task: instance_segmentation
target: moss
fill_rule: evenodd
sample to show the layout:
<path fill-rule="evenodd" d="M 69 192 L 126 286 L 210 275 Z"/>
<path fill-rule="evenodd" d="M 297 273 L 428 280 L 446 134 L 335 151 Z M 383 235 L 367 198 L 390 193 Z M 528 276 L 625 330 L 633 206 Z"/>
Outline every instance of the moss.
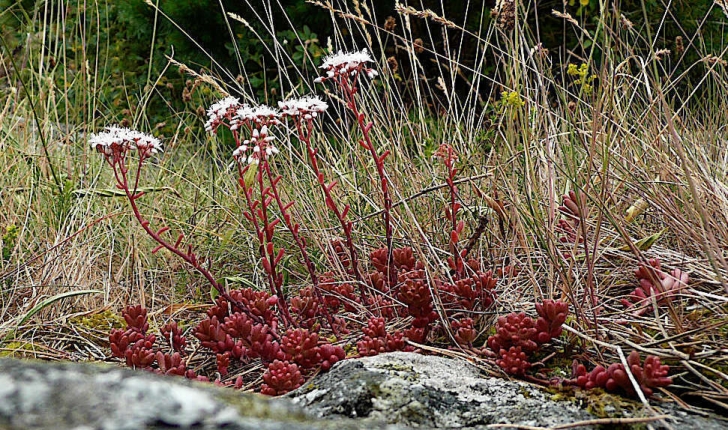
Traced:
<path fill-rule="evenodd" d="M 589 412 L 599 418 L 620 418 L 626 415 L 636 416 L 637 412 L 642 409 L 642 404 L 623 397 L 605 392 L 601 389 L 593 389 L 587 391 L 578 389 L 575 393 L 575 400 Z"/>
<path fill-rule="evenodd" d="M 124 318 L 108 309 L 101 312 L 88 315 L 78 316 L 70 319 L 71 324 L 79 325 L 89 329 L 95 330 L 108 331 L 114 328 L 123 328 L 125 325 Z"/>
<path fill-rule="evenodd" d="M 33 343 L 27 342 L 13 341 L 1 346 L 0 349 L 0 357 L 7 358 L 7 357 L 18 358 L 33 358 L 35 355 L 35 351 Z"/>
<path fill-rule="evenodd" d="M 599 388 L 588 390 L 575 389 L 574 387 L 550 387 L 545 390 L 551 394 L 550 400 L 557 401 L 569 401 L 586 410 L 597 418 L 621 418 L 625 416 L 638 416 L 639 412 L 642 408 L 642 404 L 633 400 L 609 393 Z"/>

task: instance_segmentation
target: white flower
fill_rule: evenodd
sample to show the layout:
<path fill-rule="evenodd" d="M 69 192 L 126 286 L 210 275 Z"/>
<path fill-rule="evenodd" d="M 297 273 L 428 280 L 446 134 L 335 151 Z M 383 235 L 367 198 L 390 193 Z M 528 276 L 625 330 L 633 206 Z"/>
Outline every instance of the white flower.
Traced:
<path fill-rule="evenodd" d="M 111 155 L 115 152 L 123 152 L 136 149 L 147 156 L 158 152 L 162 150 L 161 141 L 153 136 L 123 127 L 115 126 L 109 126 L 104 131 L 90 136 L 89 143 L 91 147 L 106 155 Z"/>
<path fill-rule="evenodd" d="M 267 125 L 263 125 L 260 129 L 255 128 L 251 133 L 250 139 L 244 140 L 242 144 L 232 152 L 233 158 L 239 161 L 245 160 L 248 164 L 259 163 L 262 157 L 268 157 L 279 153 L 279 151 L 272 143 L 276 138 L 270 134 Z M 245 154 L 250 151 L 249 155 Z"/>
<path fill-rule="evenodd" d="M 243 154 L 247 151 L 248 147 L 247 145 L 241 145 L 235 150 L 234 150 L 232 154 L 233 158 L 237 158 Z"/>
<path fill-rule="evenodd" d="M 228 96 L 222 99 L 210 106 L 208 110 L 208 115 L 218 114 L 226 112 L 230 108 L 239 106 L 240 102 L 238 98 L 232 96 Z"/>
<path fill-rule="evenodd" d="M 346 52 L 340 51 L 330 54 L 325 58 L 320 68 L 326 70 L 326 77 L 320 77 L 314 80 L 318 83 L 337 76 L 347 76 L 356 77 L 362 70 L 370 78 L 374 78 L 378 73 L 371 68 L 366 67 L 366 63 L 374 61 L 365 47 L 362 51 Z"/>
<path fill-rule="evenodd" d="M 283 116 L 289 116 L 293 117 L 298 116 L 302 116 L 306 119 L 309 120 L 324 112 L 328 107 L 327 103 L 326 103 L 317 96 L 308 96 L 296 99 L 291 99 L 278 103 L 279 108 Z"/>
<path fill-rule="evenodd" d="M 233 119 L 238 126 L 243 123 L 248 122 L 253 122 L 257 124 L 277 124 L 281 113 L 277 110 L 268 106 L 264 105 L 253 107 L 245 105 L 237 110 Z"/>
<path fill-rule="evenodd" d="M 141 135 L 135 143 L 137 150 L 143 153 L 148 156 L 162 151 L 161 141 L 153 136 L 147 135 Z"/>
<path fill-rule="evenodd" d="M 333 53 L 324 58 L 324 61 L 320 68 L 330 70 L 336 68 L 344 69 L 341 72 L 357 67 L 359 64 L 373 61 L 366 48 L 361 51 L 357 51 L 349 53 L 346 53 L 340 50 L 337 53 Z"/>
<path fill-rule="evenodd" d="M 206 132 L 214 132 L 217 127 L 227 118 L 229 119 L 241 105 L 239 99 L 232 96 L 228 96 L 223 99 L 218 101 L 208 108 L 207 114 L 208 116 L 208 120 L 205 125 Z"/>

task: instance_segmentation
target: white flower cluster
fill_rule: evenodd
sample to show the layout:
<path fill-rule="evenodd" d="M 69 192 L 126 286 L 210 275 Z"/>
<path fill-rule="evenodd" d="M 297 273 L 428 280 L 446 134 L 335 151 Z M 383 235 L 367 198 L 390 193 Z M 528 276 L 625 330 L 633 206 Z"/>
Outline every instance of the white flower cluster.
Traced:
<path fill-rule="evenodd" d="M 208 119 L 205 125 L 205 130 L 208 132 L 214 132 L 219 125 L 226 119 L 230 119 L 241 106 L 239 99 L 232 96 L 228 96 L 210 106 L 207 111 Z"/>
<path fill-rule="evenodd" d="M 268 127 L 265 125 L 259 129 L 254 129 L 250 139 L 244 140 L 241 145 L 232 154 L 235 159 L 242 160 L 246 160 L 248 164 L 258 164 L 260 161 L 262 156 L 269 157 L 280 152 L 272 143 L 275 138 L 274 136 L 269 135 Z M 252 150 L 250 154 L 246 156 L 246 153 L 250 150 Z"/>
<path fill-rule="evenodd" d="M 279 108 L 283 116 L 295 117 L 299 116 L 308 121 L 309 121 L 316 117 L 319 113 L 323 113 L 328 107 L 327 103 L 326 103 L 317 96 L 309 96 L 296 99 L 291 99 L 278 103 Z"/>
<path fill-rule="evenodd" d="M 280 112 L 268 106 L 263 105 L 252 107 L 246 104 L 241 106 L 236 110 L 235 114 L 230 123 L 230 129 L 235 130 L 245 123 L 253 123 L 257 125 L 274 125 L 279 123 Z"/>
<path fill-rule="evenodd" d="M 319 83 L 327 79 L 333 78 L 337 76 L 350 76 L 355 77 L 363 70 L 367 76 L 371 79 L 375 78 L 379 74 L 372 68 L 366 67 L 365 63 L 373 61 L 366 48 L 361 51 L 349 52 L 338 51 L 337 53 L 333 53 L 324 58 L 323 64 L 319 68 L 326 70 L 327 76 L 316 78 L 314 82 Z"/>
<path fill-rule="evenodd" d="M 161 141 L 154 137 L 138 131 L 116 126 L 111 126 L 106 128 L 103 132 L 91 135 L 89 142 L 90 146 L 108 157 L 116 153 L 120 153 L 129 150 L 137 150 L 141 153 L 147 156 L 162 151 Z"/>

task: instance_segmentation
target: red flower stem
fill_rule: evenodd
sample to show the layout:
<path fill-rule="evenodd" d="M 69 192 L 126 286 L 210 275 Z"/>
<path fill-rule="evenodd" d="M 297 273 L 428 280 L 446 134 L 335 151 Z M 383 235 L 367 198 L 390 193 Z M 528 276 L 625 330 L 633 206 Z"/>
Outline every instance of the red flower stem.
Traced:
<path fill-rule="evenodd" d="M 448 174 L 447 183 L 449 188 L 450 194 L 451 217 L 452 225 L 452 231 L 457 231 L 457 219 L 456 215 L 457 211 L 456 202 L 456 197 L 457 189 L 455 185 L 453 180 L 456 173 L 452 165 L 452 160 L 448 158 L 446 165 L 448 170 Z M 455 251 L 453 248 L 453 252 Z M 455 244 L 452 245 L 455 246 Z"/>
<path fill-rule="evenodd" d="M 294 203 L 284 204 L 277 189 L 277 184 L 281 176 L 274 177 L 270 168 L 270 162 L 265 163 L 265 171 L 271 186 L 270 191 L 281 213 L 284 223 L 290 232 L 301 253 L 303 260 L 311 278 L 314 289 L 314 293 L 319 302 L 323 304 L 324 300 L 319 288 L 318 278 L 316 274 L 315 267 L 308 254 L 306 240 L 299 235 L 299 224 L 292 221 L 288 210 Z M 333 320 L 325 305 L 321 308 L 330 327 L 336 336 L 338 336 L 338 331 L 333 323 Z"/>
<path fill-rule="evenodd" d="M 323 174 L 320 170 L 317 159 L 317 150 L 312 147 L 311 140 L 313 125 L 312 121 L 308 121 L 305 131 L 299 119 L 297 119 L 296 123 L 299 139 L 305 143 L 312 168 L 319 184 L 325 196 L 325 200 L 327 208 L 332 211 L 340 223 L 345 237 L 346 245 L 349 251 L 352 266 L 352 270 L 359 286 L 362 303 L 366 303 L 365 284 L 359 268 L 358 256 L 353 241 L 352 235 L 353 223 L 345 219 L 349 211 L 349 205 L 345 205 L 343 213 L 338 207 L 331 192 L 336 184 L 335 180 L 330 186 L 326 185 Z"/>
<path fill-rule="evenodd" d="M 397 280 L 397 275 L 395 271 L 391 269 L 392 263 L 393 233 L 391 217 L 392 202 L 388 187 L 389 182 L 384 169 L 384 161 L 390 152 L 386 151 L 380 156 L 373 144 L 369 133 L 373 125 L 372 122 L 365 123 L 365 115 L 359 111 L 354 94 L 357 92 L 356 80 L 360 73 L 357 73 L 353 79 L 352 85 L 349 85 L 348 76 L 345 78 L 339 77 L 337 81 L 342 88 L 347 102 L 347 106 L 353 113 L 362 132 L 363 140 L 360 141 L 360 145 L 369 151 L 375 163 L 380 182 L 383 198 L 383 218 L 385 226 L 386 246 L 388 255 L 387 262 L 388 279 L 391 285 L 395 285 Z"/>
<path fill-rule="evenodd" d="M 446 181 L 450 192 L 450 211 L 452 228 L 452 232 L 457 232 L 457 215 L 458 209 L 456 200 L 457 192 L 457 187 L 454 181 L 457 171 L 453 165 L 452 148 L 448 147 L 448 154 L 446 155 L 445 162 L 448 173 L 448 177 Z M 465 255 L 460 255 L 457 244 L 453 239 L 451 233 L 450 242 L 450 250 L 453 256 L 453 261 L 458 272 L 458 275 L 463 275 L 463 271 L 464 267 L 463 262 Z"/>
<path fill-rule="evenodd" d="M 136 186 L 145 157 L 141 155 L 138 163 L 136 175 L 134 192 L 129 190 L 128 177 L 128 171 L 125 161 L 125 155 L 117 156 L 106 156 L 107 160 L 113 169 L 118 188 L 122 189 L 130 203 L 135 217 L 148 235 L 163 247 L 179 257 L 200 273 L 221 296 L 234 306 L 257 322 L 262 324 L 266 322 L 261 318 L 251 313 L 249 309 L 242 304 L 232 298 L 220 285 L 213 276 L 201 263 L 191 249 L 186 253 L 182 251 L 175 245 L 173 245 L 166 241 L 155 231 L 151 229 L 149 221 L 145 220 L 135 201 L 145 193 L 136 193 Z"/>
<path fill-rule="evenodd" d="M 244 176 L 251 165 L 247 164 L 243 165 L 245 157 L 237 160 L 239 179 L 239 183 L 244 193 L 249 211 L 245 212 L 246 216 L 252 223 L 255 230 L 259 243 L 259 253 L 262 259 L 267 259 L 266 244 L 266 237 L 259 221 L 257 207 L 261 202 L 252 198 L 252 188 L 246 185 Z M 281 299 L 282 303 L 281 307 L 284 319 L 287 325 L 291 321 L 287 311 L 287 306 L 284 298 L 279 295 L 276 286 L 275 274 L 271 274 L 264 265 L 264 270 L 269 282 L 271 294 L 275 295 Z M 261 174 L 258 170 L 256 177 Z"/>
<path fill-rule="evenodd" d="M 270 189 L 266 187 L 263 178 L 263 170 L 269 169 L 267 160 L 264 155 L 262 150 L 259 167 L 256 176 L 260 192 L 260 209 L 256 212 L 262 222 L 264 242 L 263 247 L 263 259 L 267 259 L 268 264 L 264 264 L 264 269 L 268 272 L 272 290 L 279 297 L 281 311 L 285 321 L 289 325 L 293 323 L 288 310 L 285 296 L 282 289 L 282 285 L 283 281 L 282 274 L 278 273 L 277 268 L 282 252 L 276 255 L 273 243 L 276 221 L 270 222 L 268 215 L 268 207 L 270 203 Z"/>
<path fill-rule="evenodd" d="M 246 163 L 243 167 L 243 162 L 238 159 L 238 164 L 239 184 L 243 190 L 249 211 L 243 213 L 252 223 L 256 233 L 259 243 L 259 253 L 261 257 L 265 257 L 265 243 L 264 234 L 260 227 L 260 225 L 256 213 L 256 206 L 260 203 L 252 198 L 252 188 L 246 185 L 244 176 L 250 167 L 250 165 Z M 271 287 L 271 294 L 275 295 L 276 293 L 275 289 Z M 269 273 L 266 270 L 266 276 L 270 277 Z M 272 281 L 271 286 L 275 284 Z"/>

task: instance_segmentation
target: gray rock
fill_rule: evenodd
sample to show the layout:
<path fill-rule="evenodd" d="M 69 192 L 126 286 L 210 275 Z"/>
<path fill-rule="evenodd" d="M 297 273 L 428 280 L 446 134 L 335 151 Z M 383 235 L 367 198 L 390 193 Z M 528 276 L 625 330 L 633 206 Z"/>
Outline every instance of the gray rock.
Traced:
<path fill-rule="evenodd" d="M 149 373 L 95 364 L 54 363 L 0 359 L 0 429 L 41 429 L 108 430 L 181 428 L 185 429 L 282 430 L 447 428 L 485 429 L 490 424 L 515 424 L 526 426 L 551 427 L 595 418 L 574 403 L 551 401 L 550 395 L 533 386 L 519 382 L 483 377 L 476 368 L 465 361 L 407 353 L 392 353 L 373 357 L 339 362 L 327 373 L 321 374 L 288 396 L 275 399 L 194 382 L 178 377 L 165 377 Z M 671 414 L 670 423 L 677 429 L 719 430 L 728 428 L 726 421 L 696 416 L 668 404 L 659 412 Z"/>
<path fill-rule="evenodd" d="M 548 427 L 595 418 L 571 403 L 550 401 L 546 393 L 525 383 L 483 377 L 477 368 L 464 361 L 410 353 L 391 353 L 378 356 L 340 362 L 328 373 L 321 375 L 288 396 L 293 402 L 322 417 L 346 417 L 395 423 L 416 427 L 457 428 L 483 426 L 489 424 L 515 424 Z"/>
<path fill-rule="evenodd" d="M 54 363 L 0 359 L 0 429 L 21 429 L 130 430 L 175 428 L 196 429 L 277 430 L 358 429 L 357 423 L 351 420 L 324 420 L 313 418 L 287 400 L 270 398 L 250 393 L 241 393 L 207 384 L 197 383 L 178 377 L 164 377 L 150 373 L 93 364 Z M 396 428 L 375 423 L 374 428 Z"/>
<path fill-rule="evenodd" d="M 551 400 L 551 395 L 534 386 L 525 383 L 483 376 L 477 368 L 465 361 L 410 353 L 391 353 L 377 356 L 339 362 L 328 373 L 323 374 L 286 396 L 309 412 L 323 418 L 340 417 L 357 418 L 362 425 L 368 422 L 384 422 L 420 428 L 461 428 L 484 429 L 493 424 L 513 424 L 523 426 L 552 427 L 596 418 L 572 402 Z M 726 430 L 728 422 L 717 417 L 704 417 L 689 413 L 671 403 L 655 407 L 659 413 L 671 416 L 665 421 L 675 429 Z M 652 422 L 653 428 L 662 428 L 660 422 Z M 640 405 L 635 402 L 635 409 L 639 414 Z M 627 411 L 622 411 L 624 417 L 630 417 Z M 580 425 L 579 429 L 594 428 Z M 648 412 L 640 416 L 651 416 Z"/>

